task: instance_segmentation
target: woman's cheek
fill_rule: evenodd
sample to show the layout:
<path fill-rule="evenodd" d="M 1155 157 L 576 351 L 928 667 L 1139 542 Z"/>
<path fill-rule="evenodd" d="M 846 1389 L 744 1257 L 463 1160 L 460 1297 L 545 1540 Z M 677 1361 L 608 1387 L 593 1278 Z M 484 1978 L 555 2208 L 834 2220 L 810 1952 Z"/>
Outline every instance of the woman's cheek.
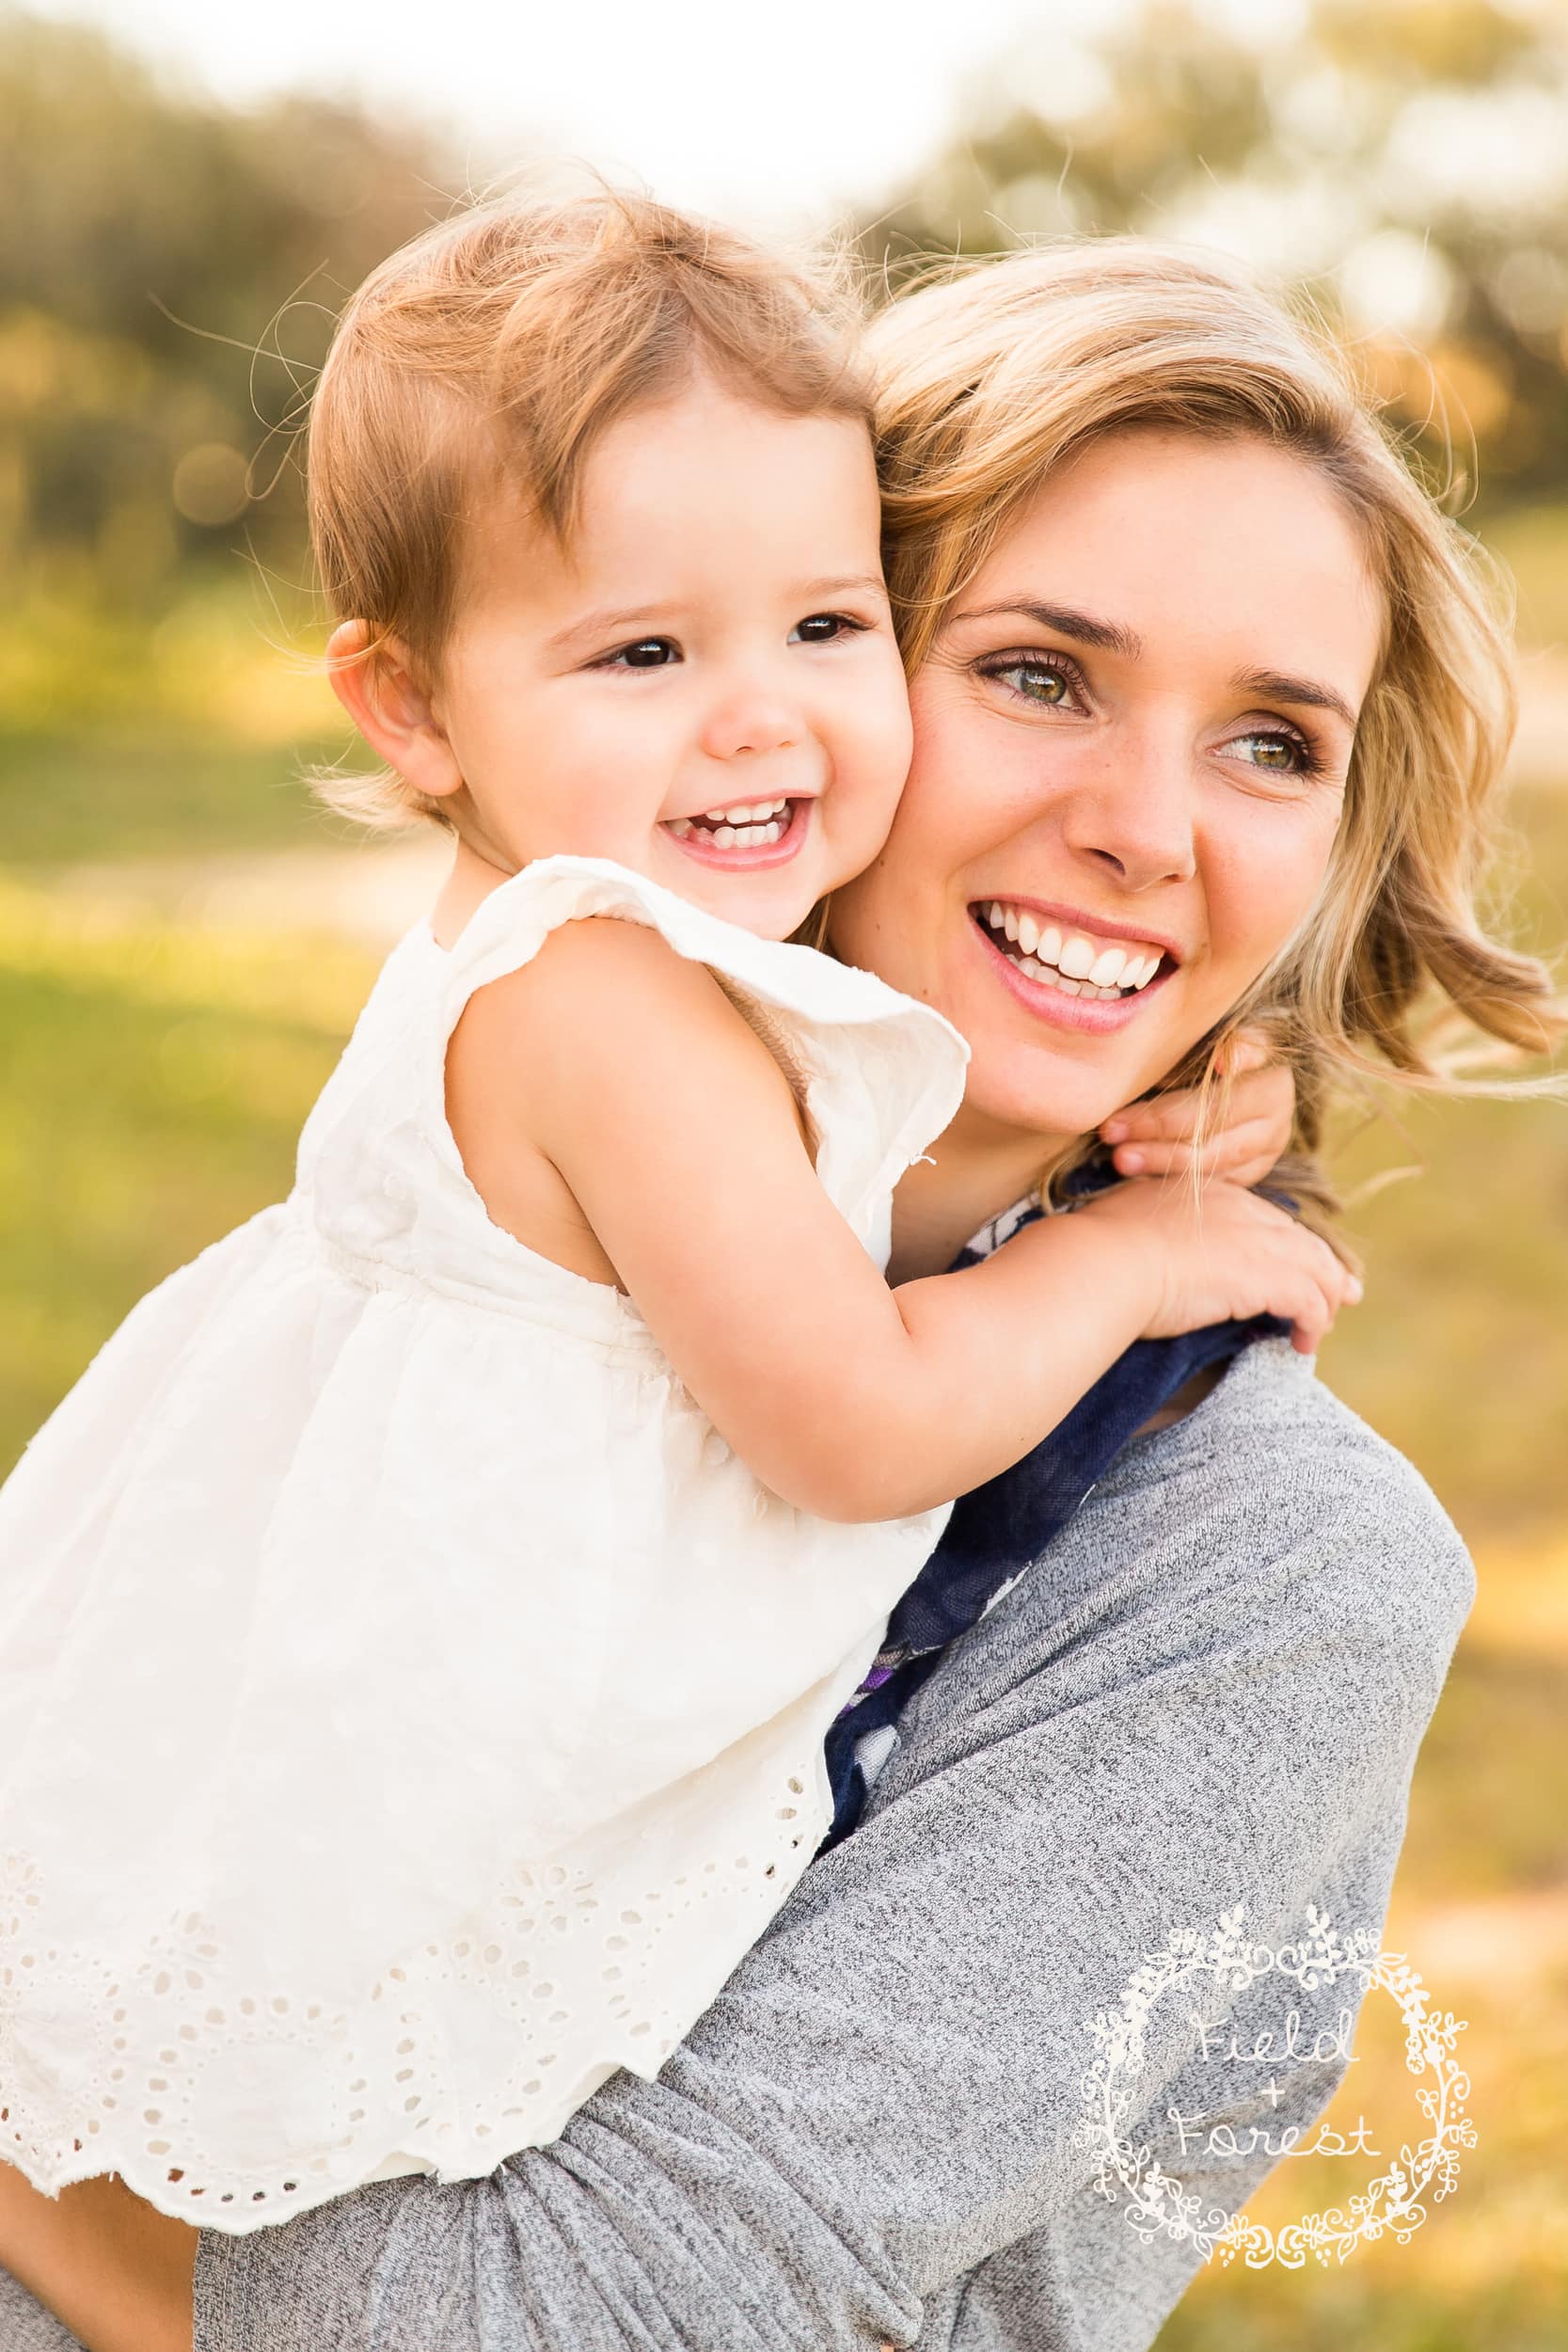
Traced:
<path fill-rule="evenodd" d="M 1257 803 L 1241 824 L 1233 814 L 1223 850 L 1208 862 L 1208 916 L 1215 970 L 1228 1002 L 1234 1002 L 1258 977 L 1309 919 L 1320 898 L 1332 857 L 1338 821 L 1338 802 L 1306 801 L 1299 804 Z"/>

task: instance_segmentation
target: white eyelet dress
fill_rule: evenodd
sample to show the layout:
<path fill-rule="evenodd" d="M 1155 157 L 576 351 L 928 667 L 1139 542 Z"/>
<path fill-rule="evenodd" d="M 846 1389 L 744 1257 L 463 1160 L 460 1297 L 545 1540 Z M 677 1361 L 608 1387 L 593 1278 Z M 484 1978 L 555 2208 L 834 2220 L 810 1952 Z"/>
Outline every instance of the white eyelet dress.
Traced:
<path fill-rule="evenodd" d="M 450 954 L 420 925 L 395 948 L 302 1136 L 295 1189 L 150 1293 L 104 1347 L 0 1489 L 0 2152 L 47 2190 L 111 2169 L 166 2213 L 236 2233 L 269 2224 L 371 2179 L 414 2169 L 469 2178 L 551 2137 L 616 2067 L 652 2076 L 778 1909 L 824 1834 L 831 1811 L 821 1741 L 875 1656 L 889 1608 L 936 1544 L 944 1510 L 870 1527 L 816 1521 L 768 1492 L 699 1412 L 627 1297 L 546 1261 L 492 1223 L 464 1171 L 444 1111 L 445 1045 L 471 992 L 527 962 L 554 927 L 594 914 L 643 922 L 713 973 L 790 1073 L 816 1144 L 817 1178 L 872 1255 L 885 1265 L 893 1185 L 958 1109 L 968 1049 L 937 1013 L 814 951 L 758 939 L 609 861 L 556 856 L 523 869 L 486 898 Z"/>

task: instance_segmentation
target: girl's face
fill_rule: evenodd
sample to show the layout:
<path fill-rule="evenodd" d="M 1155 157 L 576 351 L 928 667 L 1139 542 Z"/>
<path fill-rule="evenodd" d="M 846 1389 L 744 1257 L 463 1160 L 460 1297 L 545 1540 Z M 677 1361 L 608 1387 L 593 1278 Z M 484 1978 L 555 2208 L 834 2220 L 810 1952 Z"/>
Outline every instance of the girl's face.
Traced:
<path fill-rule="evenodd" d="M 647 875 L 716 914 L 765 936 L 785 937 L 828 890 L 863 867 L 882 844 L 908 769 L 911 739 L 907 692 L 881 578 L 878 491 L 867 431 L 849 419 L 781 416 L 701 378 L 670 401 L 626 416 L 602 437 L 586 465 L 579 521 L 564 549 L 502 500 L 472 528 L 461 609 L 431 705 L 467 798 L 466 829 L 483 854 L 508 870 L 554 852 L 603 855 Z"/>
<path fill-rule="evenodd" d="M 1327 482 L 1302 460 L 1250 439 L 1224 441 L 1143 428 L 1105 437 L 1048 481 L 957 600 L 911 691 L 916 751 L 891 836 L 868 871 L 835 896 L 831 930 L 836 951 L 942 1010 L 972 1043 L 965 1129 L 1064 1138 L 1084 1135 L 1152 1086 L 1228 1012 L 1311 914 L 1336 839 L 1357 716 L 1379 654 L 1385 612 L 1355 525 Z"/>

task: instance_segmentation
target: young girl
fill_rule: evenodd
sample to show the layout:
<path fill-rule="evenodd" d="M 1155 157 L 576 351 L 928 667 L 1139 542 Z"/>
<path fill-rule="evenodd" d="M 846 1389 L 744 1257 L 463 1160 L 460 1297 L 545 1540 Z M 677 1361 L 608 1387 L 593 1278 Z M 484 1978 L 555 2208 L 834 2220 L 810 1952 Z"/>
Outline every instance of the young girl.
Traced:
<path fill-rule="evenodd" d="M 828 1818 L 822 1737 L 871 1663 L 891 1604 L 934 1545 L 947 1502 L 1029 1451 L 1134 1338 L 1274 1310 L 1311 1345 L 1349 1283 L 1325 1247 L 1248 1192 L 1126 1185 L 1028 1229 L 971 1271 L 890 1289 L 884 1278 L 895 1182 L 943 1133 L 961 1100 L 966 1047 L 941 1016 L 788 936 L 881 846 L 910 757 L 909 713 L 881 579 L 866 393 L 820 294 L 743 241 L 646 204 L 609 199 L 467 215 L 385 264 L 350 306 L 317 394 L 310 485 L 339 693 L 388 771 L 369 793 L 450 828 L 454 864 L 431 916 L 396 947 L 302 1136 L 295 1189 L 146 1297 L 39 1436 L 0 1498 L 0 2148 L 42 2189 L 113 2171 L 168 2216 L 243 2232 L 400 2170 L 469 2178 L 542 2141 L 618 2066 L 654 2074 L 811 1860 Z M 1074 993 L 1085 1029 L 1135 1023 L 1175 950 L 992 898 L 977 878 L 974 908 L 1034 984 Z"/>

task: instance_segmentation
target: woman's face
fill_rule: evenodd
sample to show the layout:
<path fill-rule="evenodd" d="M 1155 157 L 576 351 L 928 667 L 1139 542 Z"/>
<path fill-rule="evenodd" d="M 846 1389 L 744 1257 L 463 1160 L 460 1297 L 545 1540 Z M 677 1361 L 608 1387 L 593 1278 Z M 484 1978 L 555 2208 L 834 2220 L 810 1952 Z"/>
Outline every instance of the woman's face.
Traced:
<path fill-rule="evenodd" d="M 1223 441 L 1141 427 L 1096 442 L 1043 486 L 956 602 L 911 691 L 916 743 L 909 782 L 882 854 L 833 899 L 832 942 L 838 953 L 944 1012 L 973 1046 L 965 1124 L 1059 1137 L 1086 1134 L 1161 1078 L 1233 1007 L 1312 911 L 1338 826 L 1357 715 L 1378 656 L 1385 613 L 1355 523 L 1324 478 L 1303 460 L 1249 439 Z"/>

